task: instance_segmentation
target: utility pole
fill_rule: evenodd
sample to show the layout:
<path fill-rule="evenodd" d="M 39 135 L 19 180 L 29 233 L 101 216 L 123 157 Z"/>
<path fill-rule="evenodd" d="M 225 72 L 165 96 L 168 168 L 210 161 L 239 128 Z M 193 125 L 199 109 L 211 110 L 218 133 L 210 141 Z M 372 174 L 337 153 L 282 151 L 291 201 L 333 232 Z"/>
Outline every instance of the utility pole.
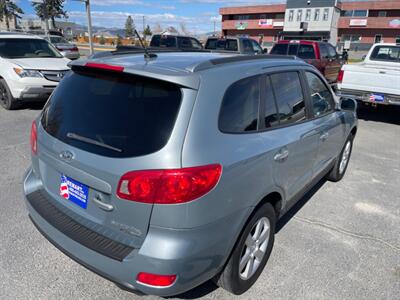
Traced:
<path fill-rule="evenodd" d="M 145 17 L 144 15 L 142 20 L 143 22 L 142 26 L 143 28 L 143 33 L 145 29 Z"/>
<path fill-rule="evenodd" d="M 92 26 L 91 15 L 90 4 L 90 0 L 85 0 L 86 11 L 87 15 L 88 23 L 88 30 L 89 40 L 90 54 L 93 55 L 94 53 L 93 43 L 92 38 Z"/>
<path fill-rule="evenodd" d="M 214 37 L 216 34 L 216 21 L 215 18 L 213 24 L 214 22 L 214 32 L 213 30 Z"/>

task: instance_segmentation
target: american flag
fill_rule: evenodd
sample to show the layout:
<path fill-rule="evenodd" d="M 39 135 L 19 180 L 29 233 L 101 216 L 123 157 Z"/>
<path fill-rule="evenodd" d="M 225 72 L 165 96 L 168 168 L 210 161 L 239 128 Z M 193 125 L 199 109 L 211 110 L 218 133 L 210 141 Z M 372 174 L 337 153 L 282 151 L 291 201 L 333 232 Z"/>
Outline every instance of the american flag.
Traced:
<path fill-rule="evenodd" d="M 63 177 L 62 175 L 61 179 L 60 190 L 60 194 L 63 198 L 68 199 L 69 199 L 69 192 L 67 182 L 67 180 L 64 175 Z"/>

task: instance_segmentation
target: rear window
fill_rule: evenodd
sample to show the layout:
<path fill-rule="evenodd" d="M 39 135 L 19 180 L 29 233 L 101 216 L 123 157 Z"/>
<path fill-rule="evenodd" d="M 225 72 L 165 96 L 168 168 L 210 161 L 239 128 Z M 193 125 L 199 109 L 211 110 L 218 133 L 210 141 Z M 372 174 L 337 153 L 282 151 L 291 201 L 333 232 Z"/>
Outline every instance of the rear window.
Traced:
<path fill-rule="evenodd" d="M 373 51 L 370 57 L 371 60 L 376 60 L 392 62 L 399 62 L 400 60 L 400 47 L 398 46 L 376 46 Z"/>
<path fill-rule="evenodd" d="M 169 140 L 180 106 L 182 97 L 180 88 L 176 85 L 157 80 L 136 76 L 129 76 L 125 74 L 94 74 L 83 71 L 71 71 L 64 78 L 54 93 L 43 111 L 42 120 L 43 127 L 49 134 L 65 143 L 83 150 L 103 156 L 123 158 L 149 154 L 157 151 L 164 147 Z"/>
<path fill-rule="evenodd" d="M 285 55 L 287 55 L 288 45 L 289 44 L 276 44 L 271 50 L 270 54 Z"/>
<path fill-rule="evenodd" d="M 300 45 L 298 49 L 297 56 L 302 59 L 313 59 L 317 58 L 315 56 L 314 47 L 311 45 Z"/>
<path fill-rule="evenodd" d="M 234 51 L 238 51 L 238 45 L 237 40 L 233 39 L 208 39 L 206 44 L 205 49 L 214 50 L 219 50 Z"/>
<path fill-rule="evenodd" d="M 175 48 L 177 47 L 176 41 L 176 37 L 167 35 L 163 36 L 158 35 L 153 37 L 151 41 L 150 46 L 154 47 L 158 47 Z"/>

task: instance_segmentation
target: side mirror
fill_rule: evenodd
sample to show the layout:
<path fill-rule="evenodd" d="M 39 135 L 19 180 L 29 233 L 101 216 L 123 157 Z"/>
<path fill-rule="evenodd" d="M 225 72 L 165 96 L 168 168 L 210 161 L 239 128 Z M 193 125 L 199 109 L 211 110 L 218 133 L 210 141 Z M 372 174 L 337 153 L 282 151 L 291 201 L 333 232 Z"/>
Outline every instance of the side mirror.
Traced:
<path fill-rule="evenodd" d="M 365 60 L 366 56 L 367 55 L 363 55 L 362 58 L 362 60 Z"/>
<path fill-rule="evenodd" d="M 342 110 L 350 111 L 355 112 L 357 111 L 357 102 L 355 99 L 342 97 L 341 99 L 340 97 L 339 109 Z"/>

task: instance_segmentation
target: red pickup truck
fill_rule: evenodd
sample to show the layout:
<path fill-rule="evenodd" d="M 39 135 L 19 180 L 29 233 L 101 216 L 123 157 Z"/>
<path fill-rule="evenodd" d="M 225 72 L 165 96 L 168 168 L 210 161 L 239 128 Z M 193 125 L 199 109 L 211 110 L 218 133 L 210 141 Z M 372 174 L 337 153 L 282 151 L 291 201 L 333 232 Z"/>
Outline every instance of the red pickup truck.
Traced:
<path fill-rule="evenodd" d="M 294 55 L 313 65 L 324 75 L 328 82 L 333 84 L 337 82 L 338 74 L 343 64 L 343 62 L 336 50 L 330 43 L 318 41 L 292 40 L 281 40 L 274 45 L 269 54 L 288 55 Z"/>

